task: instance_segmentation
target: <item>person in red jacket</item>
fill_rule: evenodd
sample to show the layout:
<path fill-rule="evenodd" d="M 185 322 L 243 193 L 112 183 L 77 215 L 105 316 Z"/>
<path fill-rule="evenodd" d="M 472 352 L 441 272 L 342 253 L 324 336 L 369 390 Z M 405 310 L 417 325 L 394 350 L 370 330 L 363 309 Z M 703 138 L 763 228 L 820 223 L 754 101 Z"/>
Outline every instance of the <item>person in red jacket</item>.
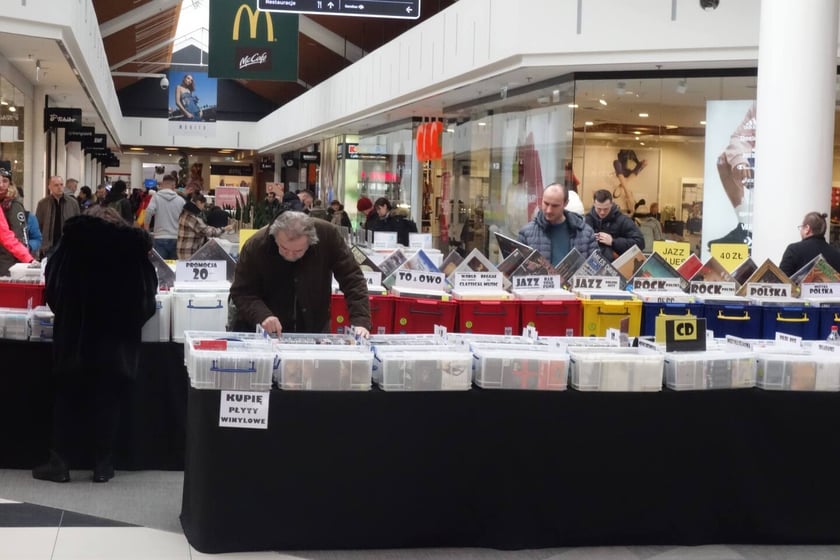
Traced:
<path fill-rule="evenodd" d="M 10 228 L 3 212 L 0 212 L 0 244 L 19 261 L 25 263 L 29 263 L 35 260 L 25 245 L 21 243 Z"/>

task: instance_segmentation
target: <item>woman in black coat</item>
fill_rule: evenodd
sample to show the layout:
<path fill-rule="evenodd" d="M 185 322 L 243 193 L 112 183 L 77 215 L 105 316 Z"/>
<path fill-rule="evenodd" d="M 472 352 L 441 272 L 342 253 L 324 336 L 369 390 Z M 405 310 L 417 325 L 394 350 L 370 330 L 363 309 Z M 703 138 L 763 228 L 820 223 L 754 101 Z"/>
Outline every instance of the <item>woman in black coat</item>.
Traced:
<path fill-rule="evenodd" d="M 802 240 L 789 245 L 784 252 L 779 268 L 788 276 L 792 275 L 818 255 L 822 255 L 831 267 L 840 273 L 840 250 L 828 244 L 825 239 L 825 234 L 827 230 L 827 214 L 814 212 L 808 212 L 799 226 L 800 235 Z"/>
<path fill-rule="evenodd" d="M 52 448 L 48 462 L 33 469 L 33 478 L 60 482 L 69 481 L 69 459 L 78 454 L 72 442 L 81 417 L 88 411 L 92 416 L 95 461 L 94 482 L 107 482 L 114 474 L 112 456 L 123 395 L 135 376 L 140 352 L 142 325 L 155 313 L 156 273 L 148 258 L 153 242 L 146 232 L 125 222 L 114 208 L 94 205 L 86 213 L 66 221 L 60 243 L 46 266 L 46 301 L 54 313 L 53 349 L 56 397 L 54 408 Z"/>

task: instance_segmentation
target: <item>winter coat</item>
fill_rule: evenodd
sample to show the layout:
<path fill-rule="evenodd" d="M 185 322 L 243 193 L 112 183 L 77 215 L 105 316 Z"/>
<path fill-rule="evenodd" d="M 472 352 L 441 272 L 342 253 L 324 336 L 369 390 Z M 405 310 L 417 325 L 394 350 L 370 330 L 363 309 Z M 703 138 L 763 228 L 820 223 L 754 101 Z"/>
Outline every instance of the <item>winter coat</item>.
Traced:
<path fill-rule="evenodd" d="M 411 220 L 406 209 L 402 208 L 395 208 L 390 211 L 386 217 L 379 220 L 374 226 L 374 231 L 397 232 L 397 242 L 402 245 L 408 247 L 409 245 L 409 234 L 419 232 L 415 222 Z"/>
<path fill-rule="evenodd" d="M 612 245 L 599 244 L 599 251 L 610 263 L 635 244 L 643 251 L 645 248 L 645 241 L 642 233 L 631 218 L 622 212 L 614 202 L 610 211 L 602 220 L 598 215 L 594 207 L 590 211 L 584 218 L 596 234 L 602 232 L 612 235 L 613 241 Z"/>
<path fill-rule="evenodd" d="M 179 219 L 185 203 L 185 199 L 172 189 L 161 189 L 161 190 L 153 196 L 145 212 L 144 221 L 146 228 L 149 228 L 151 220 L 155 219 L 154 234 L 155 239 L 177 239 L 179 226 Z"/>
<path fill-rule="evenodd" d="M 131 378 L 135 377 L 140 351 L 142 325 L 155 313 L 155 294 L 157 290 L 157 275 L 147 256 L 152 245 L 150 236 L 143 230 L 127 225 L 111 223 L 99 218 L 85 214 L 68 219 L 58 246 L 46 265 L 46 301 L 55 315 L 52 345 L 57 372 L 61 377 L 76 376 L 111 375 Z"/>
<path fill-rule="evenodd" d="M 282 325 L 281 294 L 277 287 L 279 278 L 291 269 L 294 275 L 292 282 L 295 287 L 298 306 L 303 316 L 298 318 L 297 332 L 328 332 L 330 323 L 331 279 L 334 274 L 345 297 L 349 312 L 349 325 L 360 326 L 370 329 L 371 323 L 367 284 L 360 268 L 336 227 L 326 221 L 314 219 L 313 223 L 319 239 L 318 243 L 310 246 L 304 255 L 291 267 L 279 253 L 275 238 L 269 235 L 268 226 L 262 228 L 245 243 L 240 253 L 230 294 L 237 311 L 237 320 L 234 328 L 253 331 L 255 325 L 272 316 L 280 317 Z"/>
<path fill-rule="evenodd" d="M 26 213 L 21 202 L 15 198 L 11 200 L 2 202 L 2 207 L 5 219 L 9 229 L 13 232 L 16 239 L 25 246 L 27 246 L 27 234 L 26 236 L 27 222 Z M 6 276 L 11 266 L 21 261 L 8 249 L 0 244 L 0 276 Z"/>
<path fill-rule="evenodd" d="M 779 267 L 786 275 L 791 276 L 818 255 L 822 254 L 825 259 L 831 267 L 840 273 L 840 250 L 828 244 L 822 236 L 811 236 L 801 241 L 788 245 L 784 252 Z"/>
<path fill-rule="evenodd" d="M 551 260 L 551 240 L 548 230 L 550 225 L 546 220 L 543 213 L 540 209 L 532 220 L 522 227 L 518 234 L 518 240 L 540 252 L 546 259 Z M 565 210 L 564 215 L 569 227 L 571 246 L 586 258 L 599 247 L 594 238 L 594 234 L 591 227 L 585 222 L 583 217 L 573 212 Z"/>
<path fill-rule="evenodd" d="M 9 255 L 15 260 L 8 265 L 9 267 L 19 261 L 25 263 L 32 262 L 33 259 L 26 246 L 21 243 L 7 223 L 4 214 L 0 211 L 0 245 L 9 252 Z M 7 268 L 6 273 L 9 272 Z"/>
<path fill-rule="evenodd" d="M 49 195 L 39 201 L 36 207 L 36 215 L 42 234 L 42 238 L 41 255 L 46 254 L 51 250 L 54 244 L 53 233 L 53 225 L 55 206 L 54 202 L 55 198 Z M 71 218 L 80 214 L 80 209 L 77 202 L 73 197 L 66 195 L 62 195 L 62 202 L 60 202 L 62 226 Z"/>

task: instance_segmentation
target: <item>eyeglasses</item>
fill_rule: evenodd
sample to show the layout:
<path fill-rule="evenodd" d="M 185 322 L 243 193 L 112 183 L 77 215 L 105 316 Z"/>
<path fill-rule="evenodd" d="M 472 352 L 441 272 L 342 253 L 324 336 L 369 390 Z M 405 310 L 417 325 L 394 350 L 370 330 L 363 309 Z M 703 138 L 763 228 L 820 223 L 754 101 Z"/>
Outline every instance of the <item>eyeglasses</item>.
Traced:
<path fill-rule="evenodd" d="M 806 224 L 801 224 L 803 225 L 798 225 L 797 228 L 801 230 L 802 228 L 807 227 L 809 226 Z"/>

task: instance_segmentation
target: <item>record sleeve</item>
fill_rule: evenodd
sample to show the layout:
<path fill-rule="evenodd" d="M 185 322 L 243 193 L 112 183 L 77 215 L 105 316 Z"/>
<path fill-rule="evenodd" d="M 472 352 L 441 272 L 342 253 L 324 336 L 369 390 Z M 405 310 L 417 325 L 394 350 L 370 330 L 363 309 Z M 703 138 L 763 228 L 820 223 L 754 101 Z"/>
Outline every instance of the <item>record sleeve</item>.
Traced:
<path fill-rule="evenodd" d="M 373 272 L 383 272 L 374 261 L 369 254 L 366 253 L 363 249 L 356 245 L 351 247 L 351 252 L 362 271 Z"/>
<path fill-rule="evenodd" d="M 745 296 L 747 292 L 747 284 L 759 283 L 774 284 L 789 284 L 793 288 L 793 283 L 790 278 L 769 259 L 766 259 L 762 264 L 740 287 L 736 294 L 740 296 Z"/>
<path fill-rule="evenodd" d="M 752 258 L 748 258 L 732 271 L 731 275 L 739 285 L 743 285 L 757 269 L 757 266 Z"/>
<path fill-rule="evenodd" d="M 722 264 L 713 257 L 710 257 L 694 275 L 690 279 L 691 282 L 737 282 L 737 280 L 724 268 Z"/>
<path fill-rule="evenodd" d="M 793 274 L 790 278 L 797 285 L 805 283 L 840 283 L 840 275 L 824 258 L 821 253 Z"/>
<path fill-rule="evenodd" d="M 456 250 L 453 250 L 445 257 L 440 266 L 440 271 L 444 273 L 447 278 L 454 272 L 458 265 L 462 263 L 464 259 Z"/>
<path fill-rule="evenodd" d="M 680 287 L 683 291 L 687 291 L 688 287 L 688 281 L 679 274 L 676 269 L 659 254 L 654 251 L 646 260 L 633 276 L 632 279 L 641 278 L 670 278 L 679 279 L 680 283 Z"/>
<path fill-rule="evenodd" d="M 697 255 L 692 254 L 677 268 L 677 272 L 685 279 L 690 281 L 695 274 L 703 268 L 703 264 Z"/>
<path fill-rule="evenodd" d="M 637 245 L 633 245 L 612 262 L 612 265 L 625 280 L 629 280 L 641 267 L 647 258 L 642 251 Z"/>
<path fill-rule="evenodd" d="M 519 250 L 523 255 L 528 256 L 536 250 L 533 248 L 515 239 L 494 230 L 494 234 L 503 258 L 507 258 L 514 250 Z"/>

